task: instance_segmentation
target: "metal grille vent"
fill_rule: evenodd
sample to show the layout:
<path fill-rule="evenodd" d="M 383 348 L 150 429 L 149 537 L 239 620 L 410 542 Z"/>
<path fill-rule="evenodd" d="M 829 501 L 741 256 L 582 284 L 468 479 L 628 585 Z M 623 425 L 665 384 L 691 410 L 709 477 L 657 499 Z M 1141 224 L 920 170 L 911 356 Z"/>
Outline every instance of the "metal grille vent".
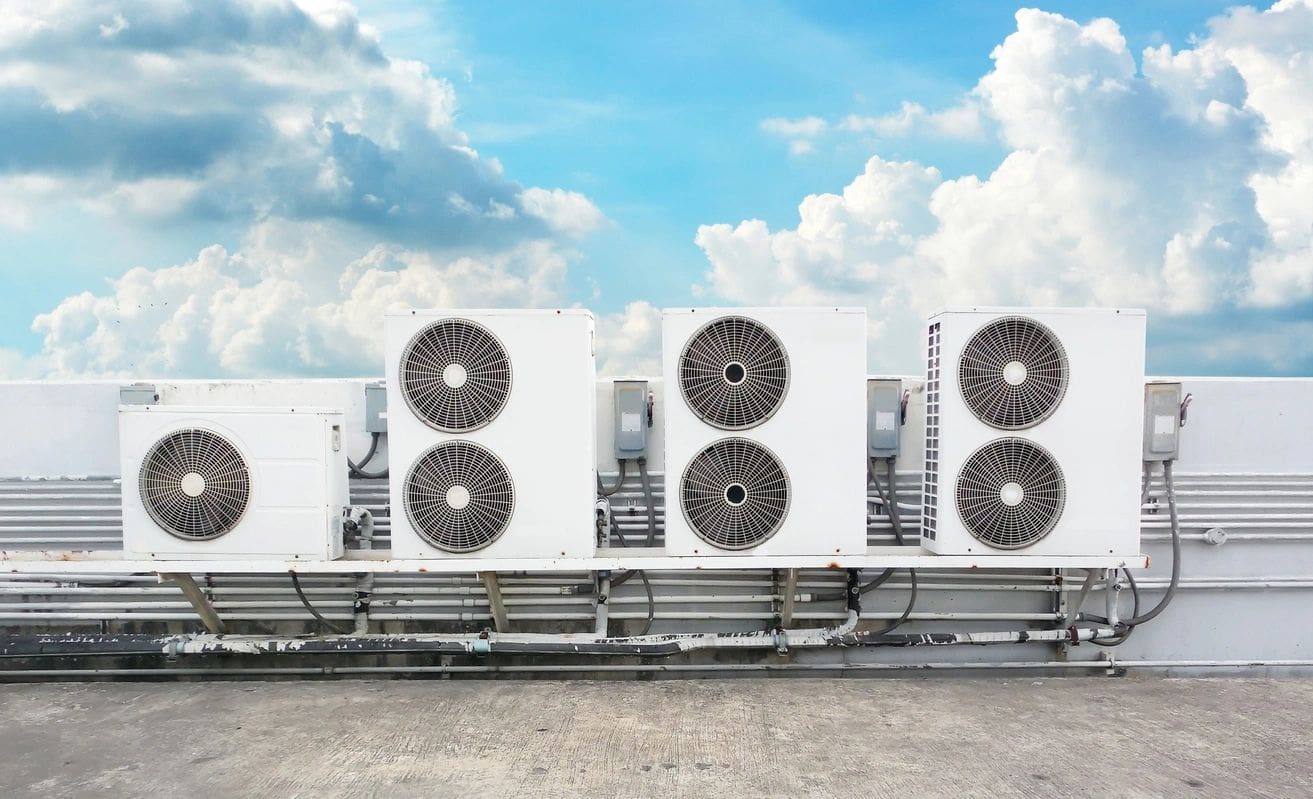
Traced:
<path fill-rule="evenodd" d="M 437 321 L 424 328 L 411 339 L 402 355 L 399 370 L 400 392 L 413 413 L 428 425 L 443 432 L 460 433 L 480 428 L 492 421 L 506 404 L 511 388 L 511 365 L 506 352 L 500 341 L 484 327 L 468 320 L 452 318 Z"/>
<path fill-rule="evenodd" d="M 740 430 L 759 425 L 776 412 L 787 393 L 790 375 L 788 356 L 778 338 L 762 324 L 743 316 L 726 316 L 714 320 L 703 327 L 689 340 L 680 356 L 678 373 L 681 392 L 689 408 L 707 423 L 725 430 Z"/>
<path fill-rule="evenodd" d="M 180 539 L 194 541 L 218 538 L 233 529 L 244 515 L 249 504 L 251 488 L 251 472 L 243 456 L 230 441 L 210 430 L 189 428 L 173 432 L 156 441 L 143 460 L 139 475 L 139 492 L 146 511 L 162 529 Z"/>
<path fill-rule="evenodd" d="M 1012 316 L 994 320 L 975 333 L 963 349 L 958 366 L 958 380 L 964 401 L 981 421 L 1000 429 L 1013 430 L 1031 427 L 1046 419 L 1056 408 L 1064 395 L 1068 379 L 1068 365 L 1065 352 L 1057 336 L 1046 326 L 1025 317 Z"/>
<path fill-rule="evenodd" d="M 1049 452 L 1032 442 L 1019 438 L 1002 438 L 984 445 L 967 460 L 957 478 L 956 495 L 958 512 L 968 531 L 981 542 L 1000 549 L 1018 549 L 1034 543 L 1049 533 L 1060 519 L 1065 503 L 1065 482 L 1062 470 Z"/>
<path fill-rule="evenodd" d="M 507 528 L 514 510 L 514 488 L 508 471 L 500 459 L 486 448 L 464 440 L 443 442 L 431 448 L 415 461 L 405 479 L 403 489 L 405 510 L 415 531 L 430 544 L 446 552 L 463 553 L 482 549 L 498 539 Z"/>
<path fill-rule="evenodd" d="M 921 524 L 921 533 L 923 538 L 934 540 L 937 534 L 937 523 L 939 476 L 940 394 L 940 323 L 936 322 L 929 325 L 927 345 L 926 417 L 924 469 L 923 474 L 923 510 Z"/>
<path fill-rule="evenodd" d="M 713 443 L 695 456 L 684 472 L 680 487 L 680 501 L 685 516 L 694 532 L 705 541 L 721 549 L 740 550 L 755 546 L 769 539 L 781 526 L 787 514 L 790 500 L 790 485 L 788 475 L 775 455 L 760 444 L 743 438 L 726 438 Z"/>

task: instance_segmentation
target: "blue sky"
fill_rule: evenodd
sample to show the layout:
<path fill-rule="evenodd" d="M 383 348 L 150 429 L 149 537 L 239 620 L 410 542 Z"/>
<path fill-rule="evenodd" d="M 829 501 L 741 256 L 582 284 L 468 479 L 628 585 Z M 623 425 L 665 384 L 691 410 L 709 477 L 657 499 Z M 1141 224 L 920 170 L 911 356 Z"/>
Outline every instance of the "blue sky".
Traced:
<path fill-rule="evenodd" d="M 34 2 L 0 27 L 0 210 L 7 303 L 0 307 L 0 374 L 340 374 L 378 371 L 375 314 L 394 304 L 584 304 L 598 312 L 610 342 L 603 366 L 622 371 L 652 364 L 655 306 L 695 304 L 858 303 L 872 310 L 872 368 L 913 373 L 924 311 L 952 302 L 1145 305 L 1151 312 L 1150 370 L 1161 373 L 1313 374 L 1313 278 L 1313 230 L 1300 198 L 1313 188 L 1313 98 L 1297 87 L 1312 74 L 1313 9 L 1293 0 L 1267 11 L 1207 2 L 1050 3 L 1034 14 L 1007 3 L 359 3 L 353 7 L 204 4 L 183 8 L 142 0 L 106 0 L 54 11 Z"/>

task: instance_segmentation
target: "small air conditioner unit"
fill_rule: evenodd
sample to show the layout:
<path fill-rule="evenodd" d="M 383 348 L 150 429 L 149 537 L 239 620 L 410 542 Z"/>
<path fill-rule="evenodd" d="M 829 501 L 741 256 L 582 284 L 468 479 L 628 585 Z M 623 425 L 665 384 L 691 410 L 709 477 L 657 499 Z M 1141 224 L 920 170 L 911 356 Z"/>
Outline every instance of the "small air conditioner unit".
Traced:
<path fill-rule="evenodd" d="M 781 308 L 777 309 L 684 309 L 663 311 L 663 364 L 668 507 L 665 536 L 667 554 L 704 556 L 744 554 L 826 556 L 866 552 L 865 458 L 866 374 L 866 315 L 863 308 Z"/>
<path fill-rule="evenodd" d="M 1142 310 L 969 308 L 944 311 L 931 317 L 928 325 L 925 474 L 923 485 L 922 546 L 939 554 L 1087 556 L 1138 556 L 1146 314 Z"/>
<path fill-rule="evenodd" d="M 344 417 L 338 410 L 136 405 L 118 408 L 125 557 L 160 560 L 242 558 L 332 560 L 343 555 L 342 514 L 349 502 L 347 457 L 342 437 Z"/>
<path fill-rule="evenodd" d="M 390 410 L 388 419 L 392 554 L 398 558 L 531 558 L 592 557 L 596 546 L 595 407 L 594 318 L 585 310 L 456 310 L 393 311 L 385 317 L 386 372 Z"/>

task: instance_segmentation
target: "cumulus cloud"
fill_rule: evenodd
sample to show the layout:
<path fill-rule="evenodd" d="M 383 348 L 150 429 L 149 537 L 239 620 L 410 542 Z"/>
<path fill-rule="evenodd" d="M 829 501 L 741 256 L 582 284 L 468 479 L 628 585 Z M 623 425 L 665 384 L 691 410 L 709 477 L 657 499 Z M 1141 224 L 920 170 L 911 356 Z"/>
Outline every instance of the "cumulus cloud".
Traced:
<path fill-rule="evenodd" d="M 940 111 L 929 111 L 919 103 L 904 101 L 898 112 L 881 116 L 848 115 L 840 124 L 839 128 L 846 131 L 872 133 L 884 138 L 897 138 L 919 135 L 949 139 L 979 139 L 985 136 L 985 125 L 978 105 L 971 101 Z"/>
<path fill-rule="evenodd" d="M 96 0 L 84 3 L 17 2 L 0 18 L 0 215 L 11 230 L 37 229 L 44 217 L 72 210 L 112 224 L 148 229 L 174 220 L 220 222 L 247 232 L 238 247 L 209 246 L 183 264 L 139 266 L 110 281 L 109 289 L 70 296 L 32 322 L 43 346 L 37 357 L 0 352 L 0 372 L 12 375 L 230 375 L 379 373 L 378 321 L 384 309 L 403 306 L 536 306 L 561 304 L 571 242 L 608 222 L 583 193 L 520 185 L 505 175 L 498 161 L 479 155 L 455 123 L 456 100 L 452 85 L 418 62 L 388 56 L 377 33 L 343 2 L 177 3 L 160 0 Z"/>
<path fill-rule="evenodd" d="M 198 376 L 308 374 L 378 374 L 382 368 L 381 317 L 386 310 L 402 307 L 517 307 L 561 304 L 567 262 L 551 243 L 538 241 L 489 254 L 443 257 L 394 245 L 378 245 L 346 261 L 315 249 L 333 237 L 318 224 L 258 226 L 238 252 L 214 244 L 189 261 L 161 269 L 134 268 L 113 282 L 104 296 L 86 292 L 69 298 L 35 320 L 32 328 L 44 338 L 40 364 L 51 375 Z M 333 264 L 334 280 L 301 280 L 310 265 L 322 273 L 324 261 Z"/>
<path fill-rule="evenodd" d="M 162 0 L 96 0 L 77 4 L 11 3 L 0 34 L 0 184 L 41 175 L 60 186 L 53 198 L 78 197 L 82 208 L 124 220 L 155 221 L 167 217 L 332 219 L 413 244 L 476 244 L 506 236 L 550 235 L 550 221 L 520 205 L 525 190 L 504 175 L 497 161 L 480 157 L 454 123 L 456 100 L 452 86 L 420 62 L 388 57 L 378 34 L 343 3 L 175 3 Z"/>
<path fill-rule="evenodd" d="M 794 119 L 775 117 L 762 120 L 759 125 L 760 129 L 769 134 L 790 139 L 790 153 L 794 155 L 803 155 L 814 151 L 814 139 L 827 131 L 828 123 L 823 119 L 814 115 L 802 118 Z"/>
<path fill-rule="evenodd" d="M 797 227 L 771 231 L 761 220 L 702 226 L 695 239 L 711 263 L 703 289 L 738 303 L 863 302 L 871 308 L 874 366 L 912 372 L 921 364 L 915 331 L 926 312 L 947 304 L 1144 305 L 1206 336 L 1207 324 L 1255 305 L 1298 307 L 1313 297 L 1313 181 L 1313 44 L 1313 4 L 1288 0 L 1263 13 L 1241 8 L 1211 22 L 1211 34 L 1180 53 L 1165 47 L 1146 50 L 1138 66 L 1115 22 L 1104 18 L 1082 25 L 1055 14 L 1026 9 L 1017 13 L 1017 29 L 990 54 L 995 64 L 970 97 L 1010 150 L 992 175 L 946 180 L 930 167 L 875 158 L 842 193 L 804 198 Z M 878 122 L 889 134 L 914 130 L 930 116 L 918 106 L 907 104 L 899 115 Z M 1234 347 L 1196 348 L 1198 363 L 1227 361 Z M 1284 324 L 1272 314 L 1269 332 Z"/>
<path fill-rule="evenodd" d="M 600 375 L 611 376 L 634 375 L 657 375 L 661 373 L 660 356 L 660 339 L 661 317 L 659 309 L 645 301 L 630 302 L 621 312 L 601 315 L 597 320 L 598 360 L 598 371 Z"/>

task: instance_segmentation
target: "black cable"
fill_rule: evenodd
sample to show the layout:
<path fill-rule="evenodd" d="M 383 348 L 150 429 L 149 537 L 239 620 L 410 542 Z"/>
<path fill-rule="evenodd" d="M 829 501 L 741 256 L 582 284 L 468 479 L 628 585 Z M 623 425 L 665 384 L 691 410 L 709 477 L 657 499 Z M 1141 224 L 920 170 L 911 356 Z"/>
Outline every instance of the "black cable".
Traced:
<path fill-rule="evenodd" d="M 1171 577 L 1165 594 L 1155 607 L 1142 615 L 1136 613 L 1124 623 L 1132 627 L 1153 620 L 1166 609 L 1173 599 L 1179 584 L 1181 567 L 1181 539 L 1174 484 L 1172 461 L 1163 461 L 1163 476 L 1167 495 L 1172 538 L 1172 548 L 1173 560 Z"/>
<path fill-rule="evenodd" d="M 618 477 L 614 486 L 609 489 L 605 488 L 600 473 L 597 473 L 597 481 L 598 493 L 600 497 L 608 498 L 617 493 L 622 488 L 626 475 L 626 459 L 618 458 Z"/>
<path fill-rule="evenodd" d="M 901 520 L 901 515 L 897 505 L 895 462 L 893 457 L 886 460 L 889 493 L 887 499 L 878 481 L 875 481 L 875 485 L 886 505 L 897 543 L 901 546 L 905 543 Z M 901 616 L 885 628 L 873 634 L 882 635 L 893 631 L 903 624 L 910 616 L 916 603 L 918 592 L 916 569 L 907 569 L 911 586 L 908 604 Z"/>
<path fill-rule="evenodd" d="M 292 585 L 298 597 L 305 608 L 323 627 L 334 633 L 341 635 L 345 635 L 349 632 L 338 627 L 327 619 L 318 611 L 313 607 L 308 598 L 301 587 L 297 573 L 293 570 L 288 572 L 291 579 Z"/>
<path fill-rule="evenodd" d="M 878 480 L 875 476 L 873 466 L 875 458 L 867 458 L 867 470 L 868 482 L 874 485 L 894 529 L 895 541 L 902 546 L 904 542 L 901 525 L 901 518 L 895 523 L 894 516 L 897 512 L 886 498 Z M 893 576 L 896 570 L 892 568 L 886 568 L 881 573 L 858 589 L 858 596 L 864 595 L 884 584 Z M 834 592 L 814 595 L 814 601 L 830 601 L 847 600 L 846 592 Z M 893 470 L 893 459 L 889 459 L 890 470 Z"/>
<path fill-rule="evenodd" d="M 357 464 L 351 461 L 349 456 L 347 460 L 351 476 L 362 479 L 386 479 L 389 475 L 389 471 L 386 467 L 382 472 L 368 473 L 363 470 L 376 454 L 381 434 L 375 431 L 371 436 L 371 445 L 364 458 Z"/>
<path fill-rule="evenodd" d="M 654 546 L 657 526 L 653 494 L 650 479 L 646 467 L 646 457 L 639 457 L 637 461 L 648 518 L 648 525 L 647 546 Z"/>
<path fill-rule="evenodd" d="M 654 596 L 651 585 L 647 576 L 642 570 L 638 570 L 638 574 L 646 592 L 648 603 L 648 615 L 644 626 L 639 634 L 641 636 L 647 635 L 651 628 L 655 614 L 655 603 Z"/>

